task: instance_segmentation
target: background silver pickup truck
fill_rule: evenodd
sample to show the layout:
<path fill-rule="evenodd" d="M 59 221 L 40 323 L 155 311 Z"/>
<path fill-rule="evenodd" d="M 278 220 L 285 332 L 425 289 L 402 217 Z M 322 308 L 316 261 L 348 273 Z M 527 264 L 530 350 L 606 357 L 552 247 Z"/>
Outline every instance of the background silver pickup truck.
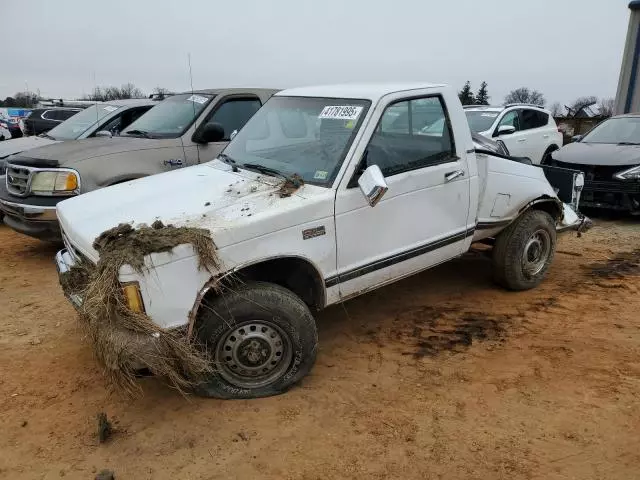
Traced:
<path fill-rule="evenodd" d="M 61 143 L 34 149 L 8 158 L 6 182 L 0 186 L 0 208 L 5 215 L 4 222 L 16 231 L 42 240 L 61 241 L 56 214 L 56 204 L 64 199 L 103 187 L 210 160 L 216 157 L 228 143 L 231 134 L 242 127 L 276 90 L 260 89 L 209 89 L 171 96 L 147 112 L 121 132 L 119 137 L 95 138 Z"/>

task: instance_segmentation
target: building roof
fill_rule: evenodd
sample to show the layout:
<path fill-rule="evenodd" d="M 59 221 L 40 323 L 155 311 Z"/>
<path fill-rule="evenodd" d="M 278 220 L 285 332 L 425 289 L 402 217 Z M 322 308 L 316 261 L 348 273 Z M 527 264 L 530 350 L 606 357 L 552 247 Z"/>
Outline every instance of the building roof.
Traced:
<path fill-rule="evenodd" d="M 407 91 L 443 87 L 444 85 L 440 84 L 418 83 L 382 83 L 378 84 L 364 83 L 355 83 L 353 84 L 343 84 L 331 85 L 311 86 L 288 89 L 278 93 L 278 95 L 285 96 L 314 97 L 341 98 L 364 99 L 375 101 L 388 94 Z"/>

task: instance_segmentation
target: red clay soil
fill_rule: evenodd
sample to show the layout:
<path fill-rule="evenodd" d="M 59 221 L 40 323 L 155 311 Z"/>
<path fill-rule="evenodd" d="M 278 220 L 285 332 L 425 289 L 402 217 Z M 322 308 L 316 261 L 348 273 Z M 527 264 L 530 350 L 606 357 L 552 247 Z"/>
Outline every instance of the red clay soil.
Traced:
<path fill-rule="evenodd" d="M 90 479 L 103 469 L 113 469 L 117 479 L 377 479 L 640 479 L 640 280 L 639 273 L 640 223 L 630 220 L 602 221 L 581 239 L 565 233 L 547 280 L 537 289 L 522 293 L 509 293 L 491 284 L 489 260 L 473 254 L 318 314 L 321 346 L 317 363 L 311 375 L 286 395 L 259 400 L 223 401 L 182 396 L 152 378 L 141 379 L 145 396 L 132 402 L 108 390 L 88 345 L 77 328 L 75 313 L 62 296 L 53 262 L 55 248 L 0 227 L 0 433 L 0 479 Z M 99 443 L 97 413 L 105 412 L 115 431 L 105 443 Z"/>

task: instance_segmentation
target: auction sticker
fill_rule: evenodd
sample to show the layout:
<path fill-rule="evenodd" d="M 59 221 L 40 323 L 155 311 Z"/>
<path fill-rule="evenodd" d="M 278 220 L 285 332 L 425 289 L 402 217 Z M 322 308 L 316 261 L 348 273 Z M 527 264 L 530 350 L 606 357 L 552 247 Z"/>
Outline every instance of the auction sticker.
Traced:
<path fill-rule="evenodd" d="M 494 118 L 498 116 L 498 114 L 496 113 L 484 113 L 480 116 L 483 117 Z"/>
<path fill-rule="evenodd" d="M 103 109 L 108 112 L 112 112 L 118 109 L 118 107 L 112 106 L 107 106 L 103 107 Z"/>
<path fill-rule="evenodd" d="M 190 101 L 197 103 L 202 104 L 206 103 L 208 99 L 205 97 L 197 95 L 193 95 L 189 97 L 188 96 L 187 100 Z"/>
<path fill-rule="evenodd" d="M 356 120 L 359 116 L 363 108 L 362 106 L 325 106 L 319 116 L 320 119 L 327 119 L 350 120 Z"/>
<path fill-rule="evenodd" d="M 324 180 L 328 177 L 328 173 L 327 171 L 317 170 L 315 173 L 313 178 L 316 179 L 320 180 Z"/>

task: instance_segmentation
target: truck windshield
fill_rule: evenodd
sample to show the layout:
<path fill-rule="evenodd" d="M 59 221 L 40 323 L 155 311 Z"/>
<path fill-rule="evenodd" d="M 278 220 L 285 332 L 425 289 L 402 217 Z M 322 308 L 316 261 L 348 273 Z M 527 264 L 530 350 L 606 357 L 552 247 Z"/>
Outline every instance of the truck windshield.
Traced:
<path fill-rule="evenodd" d="M 331 185 L 371 104 L 368 100 L 309 97 L 291 97 L 275 96 L 270 99 L 249 121 L 234 138 L 224 151 L 225 157 L 240 167 L 247 164 L 273 170 L 288 176 L 297 174 L 307 183 L 323 186 Z"/>
<path fill-rule="evenodd" d="M 128 136 L 152 138 L 176 138 L 182 135 L 191 125 L 214 96 L 209 94 L 196 93 L 198 94 L 184 94 L 172 96 L 164 100 L 143 115 L 121 132 L 121 136 Z"/>
<path fill-rule="evenodd" d="M 583 143 L 620 144 L 640 145 L 640 117 L 620 117 L 607 120 L 597 126 L 588 133 L 581 141 Z"/>
<path fill-rule="evenodd" d="M 478 133 L 484 132 L 490 129 L 500 112 L 495 112 L 480 110 L 466 110 L 465 112 L 469 126 L 471 131 Z"/>
<path fill-rule="evenodd" d="M 46 135 L 56 140 L 73 140 L 77 139 L 88 130 L 96 125 L 101 119 L 122 107 L 102 103 L 93 105 L 74 115 L 49 131 Z"/>

